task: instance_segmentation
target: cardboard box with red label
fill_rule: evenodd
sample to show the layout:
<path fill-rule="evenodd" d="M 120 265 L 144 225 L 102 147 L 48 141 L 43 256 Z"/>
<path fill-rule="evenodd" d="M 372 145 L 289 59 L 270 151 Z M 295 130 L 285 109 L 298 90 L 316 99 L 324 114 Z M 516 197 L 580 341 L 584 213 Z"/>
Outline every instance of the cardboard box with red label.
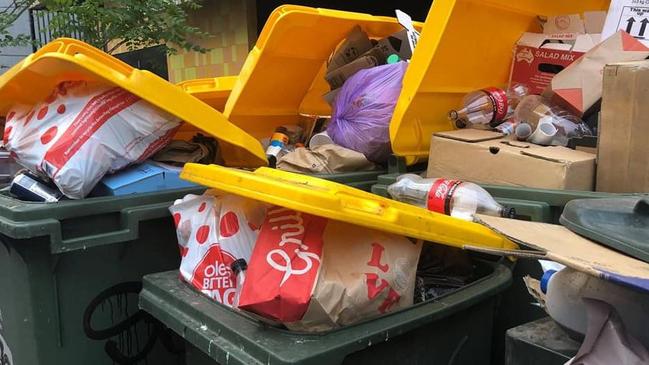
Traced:
<path fill-rule="evenodd" d="M 524 33 L 517 43 L 515 48 L 509 84 L 518 83 L 526 85 L 532 94 L 541 94 L 550 83 L 555 75 L 574 62 L 599 42 L 599 34 L 577 34 L 573 33 L 563 34 L 554 34 Z"/>

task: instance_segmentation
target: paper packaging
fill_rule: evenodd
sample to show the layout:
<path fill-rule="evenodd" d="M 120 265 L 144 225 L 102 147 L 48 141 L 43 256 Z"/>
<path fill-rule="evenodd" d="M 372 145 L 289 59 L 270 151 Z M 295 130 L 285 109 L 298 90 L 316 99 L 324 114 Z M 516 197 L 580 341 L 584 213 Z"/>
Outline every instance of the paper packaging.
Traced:
<path fill-rule="evenodd" d="M 337 48 L 328 61 L 327 68 L 327 73 L 337 69 L 354 60 L 372 48 L 373 45 L 367 35 L 359 26 L 355 26 L 350 32 L 343 43 Z"/>
<path fill-rule="evenodd" d="M 649 90 L 647 86 L 649 82 L 649 61 L 640 61 L 607 65 L 604 72 L 604 86 L 601 116 L 599 131 L 598 152 L 597 191 L 621 193 L 626 192 L 649 192 L 649 145 L 646 140 L 649 133 Z"/>
<path fill-rule="evenodd" d="M 525 142 L 514 141 L 496 132 L 472 129 L 463 129 L 454 131 L 437 133 L 432 136 L 427 177 L 442 177 L 480 183 L 537 188 L 574 190 L 593 190 L 595 171 L 595 155 L 559 146 L 544 147 Z"/>
<path fill-rule="evenodd" d="M 580 34 L 585 33 L 585 27 L 584 22 L 581 18 L 580 14 L 570 14 L 568 15 L 564 15 L 552 16 L 548 17 L 546 22 L 543 25 L 543 33 L 548 34 L 575 33 Z"/>
<path fill-rule="evenodd" d="M 599 42 L 599 36 L 587 34 L 560 34 L 550 35 L 534 33 L 524 33 L 517 43 L 515 48 L 510 79 L 510 84 L 517 83 L 527 85 L 532 94 L 541 94 L 550 83 L 555 75 L 575 61 Z"/>
<path fill-rule="evenodd" d="M 582 116 L 600 100 L 602 92 L 602 80 L 603 70 L 606 64 L 618 62 L 641 60 L 649 56 L 649 49 L 625 32 L 619 31 L 599 44 L 554 77 L 551 83 L 551 87 L 544 94 L 578 116 Z"/>
<path fill-rule="evenodd" d="M 649 47 L 649 29 L 647 26 L 649 22 L 647 15 L 649 12 L 649 1 L 645 0 L 611 0 L 609 9 L 602 33 L 602 37 L 608 37 L 614 34 L 619 30 L 623 30 Z"/>
<path fill-rule="evenodd" d="M 97 185 L 90 194 L 93 196 L 115 196 L 139 193 L 153 192 L 172 189 L 199 187 L 199 185 L 183 180 L 179 178 L 180 168 L 170 165 L 154 162 L 145 162 L 145 163 L 131 167 L 111 175 L 105 176 Z"/>
<path fill-rule="evenodd" d="M 414 244 L 404 237 L 360 227 L 278 207 L 269 210 L 250 260 L 247 276 L 240 297 L 239 308 L 282 322 L 292 330 L 323 331 L 412 305 L 416 270 L 421 244 Z"/>
<path fill-rule="evenodd" d="M 362 153 L 330 143 L 329 144 L 319 145 L 309 149 L 303 148 L 299 148 L 280 157 L 277 163 L 277 169 L 294 172 L 305 173 L 335 173 L 348 172 L 371 171 L 376 169 L 376 165 L 368 160 Z"/>
<path fill-rule="evenodd" d="M 255 242 L 264 217 L 267 205 L 259 202 L 232 195 L 219 196 L 211 190 L 200 196 L 191 194 L 177 201 L 169 208 L 175 223 L 181 259 L 179 271 L 182 279 L 213 300 L 232 307 L 238 285 L 236 276 L 231 269 L 231 264 L 238 259 L 249 260 Z"/>

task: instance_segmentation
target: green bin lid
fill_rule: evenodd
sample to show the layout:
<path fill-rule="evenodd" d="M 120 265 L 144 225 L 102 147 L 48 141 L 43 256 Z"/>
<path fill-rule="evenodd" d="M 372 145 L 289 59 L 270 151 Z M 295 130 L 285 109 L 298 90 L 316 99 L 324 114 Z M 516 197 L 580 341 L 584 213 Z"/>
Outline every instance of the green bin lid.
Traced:
<path fill-rule="evenodd" d="M 570 201 L 566 206 L 560 219 L 560 223 L 574 232 L 609 247 L 646 262 L 649 262 L 649 196 L 645 197 L 610 198 L 596 199 L 581 199 Z"/>

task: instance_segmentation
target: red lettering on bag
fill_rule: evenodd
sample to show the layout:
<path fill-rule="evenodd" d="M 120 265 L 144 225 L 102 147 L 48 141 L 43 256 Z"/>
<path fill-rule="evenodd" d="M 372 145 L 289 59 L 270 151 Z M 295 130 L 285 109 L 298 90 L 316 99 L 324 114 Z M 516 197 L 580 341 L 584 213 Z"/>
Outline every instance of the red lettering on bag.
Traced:
<path fill-rule="evenodd" d="M 384 280 L 379 278 L 377 274 L 370 273 L 366 273 L 366 280 L 368 292 L 368 299 L 372 300 L 378 296 L 381 292 L 389 286 L 388 282 Z M 377 281 L 381 280 L 381 284 L 377 286 Z"/>
<path fill-rule="evenodd" d="M 372 273 L 365 273 L 366 277 L 366 282 L 369 300 L 373 300 L 379 295 L 387 289 L 388 293 L 387 298 L 382 302 L 378 308 L 379 313 L 383 314 L 388 311 L 391 307 L 399 301 L 401 296 L 390 286 L 388 281 L 381 278 L 376 274 Z M 371 267 L 376 267 L 383 272 L 388 272 L 390 266 L 380 264 L 385 249 L 383 246 L 377 243 L 371 243 L 372 249 L 371 258 L 367 265 Z"/>
<path fill-rule="evenodd" d="M 384 301 L 379 307 L 378 309 L 381 314 L 385 313 L 386 312 L 395 304 L 399 301 L 401 296 L 394 289 L 390 288 L 388 295 L 388 296 Z"/>
<path fill-rule="evenodd" d="M 383 265 L 380 263 L 382 255 L 384 251 L 385 250 L 383 246 L 377 243 L 372 243 L 372 255 L 370 261 L 368 261 L 367 265 L 376 267 L 382 271 L 387 273 L 389 269 L 389 265 L 385 264 Z"/>

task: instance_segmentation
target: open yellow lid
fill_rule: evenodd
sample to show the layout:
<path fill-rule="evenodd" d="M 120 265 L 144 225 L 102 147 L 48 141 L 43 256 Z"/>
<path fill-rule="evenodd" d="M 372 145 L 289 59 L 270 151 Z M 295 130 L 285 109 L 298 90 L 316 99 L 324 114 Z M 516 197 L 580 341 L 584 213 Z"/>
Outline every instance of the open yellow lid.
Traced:
<path fill-rule="evenodd" d="M 345 38 L 352 29 L 358 25 L 372 38 L 383 38 L 404 29 L 394 17 L 373 16 L 368 14 L 290 5 L 284 5 L 276 9 L 269 17 L 255 45 L 249 54 L 240 72 L 239 77 L 226 104 L 224 114 L 234 123 L 257 138 L 269 137 L 278 125 L 296 123 L 299 113 L 313 115 L 331 115 L 331 109 L 322 96 L 329 91 L 329 86 L 324 78 L 326 62 L 332 52 Z M 416 27 L 420 28 L 422 23 L 415 23 Z"/>
<path fill-rule="evenodd" d="M 466 245 L 493 248 L 517 248 L 515 244 L 506 238 L 479 224 L 457 219 L 385 198 L 340 184 L 313 177 L 267 168 L 260 168 L 253 172 L 223 167 L 216 165 L 191 164 L 186 164 L 180 175 L 183 179 L 222 191 L 302 212 L 379 230 L 457 247 Z"/>
<path fill-rule="evenodd" d="M 19 63 L 0 76 L 0 115 L 6 115 L 10 107 L 16 103 L 33 104 L 45 99 L 59 82 L 70 80 L 102 81 L 121 87 L 219 140 L 225 164 L 229 166 L 242 167 L 257 167 L 266 165 L 267 161 L 260 142 L 227 120 L 220 112 L 152 73 L 136 69 L 96 48 L 77 40 L 61 38 L 49 43 L 33 54 L 28 56 Z M 184 125 L 179 134 L 196 132 Z"/>
<path fill-rule="evenodd" d="M 183 81 L 176 84 L 186 92 L 204 102 L 219 111 L 223 111 L 227 100 L 232 90 L 237 79 L 237 76 L 223 76 L 221 77 L 196 79 Z"/>

